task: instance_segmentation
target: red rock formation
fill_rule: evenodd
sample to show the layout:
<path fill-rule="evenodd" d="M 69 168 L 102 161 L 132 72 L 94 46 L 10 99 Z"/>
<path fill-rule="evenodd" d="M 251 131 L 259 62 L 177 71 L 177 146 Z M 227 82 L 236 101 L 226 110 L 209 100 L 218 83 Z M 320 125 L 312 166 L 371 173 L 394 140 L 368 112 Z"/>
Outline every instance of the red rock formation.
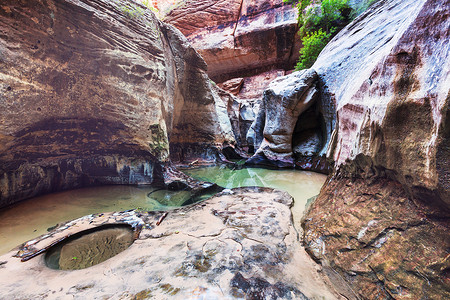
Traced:
<path fill-rule="evenodd" d="M 325 265 L 329 265 L 348 282 L 358 296 L 367 299 L 446 299 L 450 297 L 449 264 L 448 256 L 450 228 L 449 142 L 450 60 L 450 4 L 448 0 L 430 1 L 397 0 L 379 2 L 339 33 L 324 49 L 313 67 L 319 75 L 325 117 L 336 124 L 328 150 L 328 157 L 334 160 L 336 169 L 303 221 L 305 242 L 311 254 Z"/>
<path fill-rule="evenodd" d="M 355 161 L 357 156 L 366 156 L 370 162 L 368 169 L 359 171 L 365 176 L 377 175 L 381 169 L 394 171 L 393 177 L 404 185 L 413 195 L 427 202 L 438 199 L 445 201 L 450 207 L 450 198 L 448 182 L 448 152 L 445 151 L 447 118 L 450 87 L 450 75 L 449 58 L 450 48 L 448 27 L 450 23 L 448 1 L 440 1 L 432 5 L 430 1 L 415 1 L 413 6 L 404 1 L 383 6 L 377 5 L 369 12 L 361 16 L 338 35 L 324 50 L 313 67 L 322 78 L 326 100 L 336 106 L 337 118 L 335 141 L 336 147 L 330 149 L 330 157 L 335 161 L 338 168 L 348 161 Z M 394 12 L 392 16 L 383 15 L 383 8 Z M 420 195 L 424 189 L 432 191 L 432 195 Z M 424 24 L 433 25 L 430 30 Z"/>
<path fill-rule="evenodd" d="M 261 99 L 263 91 L 271 81 L 284 74 L 286 70 L 292 69 L 298 57 L 300 42 L 297 32 L 297 9 L 291 5 L 284 4 L 282 0 L 260 0 L 256 1 L 238 0 L 215 0 L 207 1 L 189 0 L 178 3 L 165 17 L 164 21 L 179 28 L 205 60 L 208 66 L 208 75 L 223 88 L 236 96 L 240 105 L 246 109 L 242 114 L 242 128 L 248 129 L 253 120 L 258 107 L 257 102 Z M 234 132 L 239 135 L 238 144 L 245 149 L 254 147 L 247 141 L 246 132 Z"/>
<path fill-rule="evenodd" d="M 210 81 L 205 73 L 206 64 L 179 31 L 160 22 L 142 6 L 130 1 L 21 1 L 5 0 L 0 7 L 0 206 L 42 193 L 92 184 L 137 183 L 150 183 L 164 180 L 160 163 L 169 161 L 169 142 L 175 144 L 188 142 L 204 152 L 206 147 L 233 141 L 230 122 L 222 116 L 227 114 L 225 104 L 212 90 Z"/>
<path fill-rule="evenodd" d="M 187 37 L 194 47 L 202 56 L 208 64 L 208 75 L 217 82 L 222 82 L 228 79 L 245 75 L 253 75 L 260 70 L 267 70 L 276 67 L 291 69 L 298 56 L 297 23 L 297 11 L 290 5 L 284 5 L 282 0 L 261 0 L 257 1 L 237 0 L 217 0 L 205 1 L 189 0 L 175 8 L 163 20 L 181 30 Z"/>

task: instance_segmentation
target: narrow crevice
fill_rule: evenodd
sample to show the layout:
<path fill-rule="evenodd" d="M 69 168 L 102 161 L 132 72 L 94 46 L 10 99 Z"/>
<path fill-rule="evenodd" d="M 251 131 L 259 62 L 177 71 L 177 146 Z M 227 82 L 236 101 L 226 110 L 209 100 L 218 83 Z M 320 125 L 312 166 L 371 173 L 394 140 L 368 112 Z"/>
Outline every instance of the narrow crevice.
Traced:
<path fill-rule="evenodd" d="M 241 14 L 243 3 L 244 0 L 241 0 L 240 6 L 239 8 L 238 15 L 236 21 L 236 23 L 233 30 L 232 37 L 233 35 L 234 49 L 236 49 L 236 38 L 235 34 L 239 21 L 239 20 L 241 16 Z"/>
<path fill-rule="evenodd" d="M 418 221 L 420 222 L 413 223 L 409 223 L 403 228 L 401 227 L 391 226 L 384 229 L 374 238 L 369 241 L 363 248 L 375 247 L 374 246 L 374 244 L 378 243 L 381 239 L 385 238 L 387 234 L 391 231 L 403 232 L 406 231 L 411 228 L 422 226 L 428 224 L 424 221 Z"/>
<path fill-rule="evenodd" d="M 388 300 L 393 300 L 395 299 L 389 292 L 386 286 L 385 285 L 384 281 L 381 280 L 378 276 L 375 270 L 369 265 L 368 266 L 371 270 L 373 273 L 373 274 L 376 279 L 378 284 L 381 288 L 386 294 Z"/>

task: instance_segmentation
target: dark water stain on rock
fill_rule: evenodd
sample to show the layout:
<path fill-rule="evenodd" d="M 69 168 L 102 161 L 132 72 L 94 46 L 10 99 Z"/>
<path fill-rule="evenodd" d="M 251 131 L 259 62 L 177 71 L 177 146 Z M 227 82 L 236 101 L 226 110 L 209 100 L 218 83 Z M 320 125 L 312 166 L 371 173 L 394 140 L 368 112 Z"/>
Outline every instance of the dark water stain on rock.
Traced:
<path fill-rule="evenodd" d="M 231 281 L 230 285 L 233 289 L 233 296 L 239 298 L 243 297 L 246 299 L 281 299 L 279 298 L 288 299 L 308 299 L 304 294 L 297 289 L 291 286 L 286 285 L 280 282 L 272 284 L 262 278 L 256 277 L 245 278 L 242 274 L 237 272 Z"/>

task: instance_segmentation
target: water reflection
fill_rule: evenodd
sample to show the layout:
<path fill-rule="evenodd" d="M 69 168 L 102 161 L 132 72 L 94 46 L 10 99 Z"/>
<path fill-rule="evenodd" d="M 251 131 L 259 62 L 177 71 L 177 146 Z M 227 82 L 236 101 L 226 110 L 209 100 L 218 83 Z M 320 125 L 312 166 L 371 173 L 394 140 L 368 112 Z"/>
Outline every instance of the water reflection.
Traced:
<path fill-rule="evenodd" d="M 307 171 L 289 170 L 272 170 L 256 168 L 246 168 L 239 170 L 232 170 L 223 166 L 207 167 L 194 169 L 184 170 L 185 173 L 197 179 L 205 181 L 213 182 L 226 188 L 231 188 L 247 186 L 253 186 L 270 187 L 286 191 L 293 197 L 295 201 L 292 209 L 294 220 L 294 224 L 299 231 L 300 229 L 300 220 L 304 212 L 308 200 L 318 194 L 326 179 L 325 175 Z"/>
<path fill-rule="evenodd" d="M 13 206 L 0 210 L 0 254 L 6 253 L 14 247 L 45 233 L 59 223 L 75 219 L 89 214 L 114 211 L 122 211 L 132 209 L 139 209 L 144 211 L 161 210 L 168 210 L 187 202 L 190 198 L 190 193 L 185 191 L 176 192 L 164 190 L 158 190 L 149 186 L 105 186 L 101 187 L 85 188 L 50 194 L 21 202 Z"/>
<path fill-rule="evenodd" d="M 164 190 L 158 190 L 149 186 L 105 186 L 80 189 L 56 193 L 30 199 L 0 211 L 0 254 L 6 253 L 14 247 L 45 233 L 57 224 L 95 213 L 136 209 L 147 211 L 156 210 L 165 210 L 187 204 L 207 198 L 216 191 L 211 191 L 211 194 L 193 196 L 188 192 L 184 191 L 176 192 Z M 188 170 L 184 170 L 184 172 L 200 180 L 213 182 L 223 187 L 228 188 L 247 186 L 254 186 L 271 187 L 287 191 L 294 197 L 295 203 L 293 208 L 295 225 L 299 222 L 298 216 L 302 216 L 307 199 L 317 195 L 327 176 L 311 172 L 288 170 L 271 170 L 252 168 L 247 168 L 239 170 L 234 170 L 224 167 L 215 166 Z"/>

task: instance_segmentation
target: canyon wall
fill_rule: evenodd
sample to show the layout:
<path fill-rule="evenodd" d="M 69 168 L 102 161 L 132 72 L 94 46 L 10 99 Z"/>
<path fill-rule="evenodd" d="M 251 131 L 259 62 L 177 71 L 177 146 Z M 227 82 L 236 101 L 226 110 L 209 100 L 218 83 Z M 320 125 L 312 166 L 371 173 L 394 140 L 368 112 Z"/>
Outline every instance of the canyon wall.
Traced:
<path fill-rule="evenodd" d="M 5 0 L 0 7 L 0 207 L 41 193 L 96 184 L 111 184 L 164 183 L 165 177 L 162 165 L 170 161 L 170 145 L 188 141 L 202 151 L 210 146 L 234 143 L 230 121 L 222 116 L 227 114 L 226 106 L 214 91 L 206 73 L 206 64 L 178 30 L 157 20 L 153 14 L 143 6 L 129 1 L 75 1 L 69 0 L 21 1 Z"/>
<path fill-rule="evenodd" d="M 298 56 L 299 39 L 296 34 L 297 28 L 297 9 L 289 5 L 285 5 L 282 0 L 260 0 L 256 1 L 238 0 L 211 0 L 207 1 L 189 0 L 181 3 L 175 7 L 165 16 L 164 21 L 177 27 L 188 39 L 208 64 L 208 74 L 215 82 L 221 82 L 236 77 L 241 77 L 274 68 L 291 69 Z"/>
<path fill-rule="evenodd" d="M 208 66 L 208 74 L 217 84 L 221 88 L 233 94 L 236 98 L 230 114 L 237 115 L 235 124 L 240 129 L 235 131 L 237 143 L 242 149 L 253 152 L 254 144 L 248 141 L 246 134 L 255 118 L 259 107 L 263 92 L 270 82 L 293 68 L 299 55 L 301 44 L 300 38 L 297 34 L 297 9 L 281 0 L 260 0 L 256 1 L 240 0 L 211 0 L 205 1 L 190 0 L 177 2 L 164 18 L 164 21 L 178 28 L 188 39 L 205 60 Z"/>
<path fill-rule="evenodd" d="M 450 205 L 449 164 L 450 151 L 449 147 L 450 53 L 450 4 L 448 0 L 394 1 L 379 1 L 340 32 L 324 49 L 312 68 L 317 72 L 325 118 L 333 125 L 327 155 L 334 163 L 335 170 L 304 218 L 303 222 L 306 247 L 313 257 L 329 268 L 329 276 L 344 278 L 358 297 L 373 299 L 445 299 L 450 297 L 449 262 L 448 258 Z"/>
<path fill-rule="evenodd" d="M 352 172 L 367 177 L 388 169 L 396 172 L 389 174 L 403 184 L 415 197 L 432 200 L 441 199 L 450 205 L 450 198 L 448 182 L 448 154 L 445 150 L 447 123 L 448 100 L 450 88 L 450 57 L 448 7 L 448 1 L 442 1 L 433 6 L 430 2 L 419 1 L 398 3 L 394 1 L 389 3 L 382 2 L 356 20 L 338 35 L 324 50 L 313 67 L 319 73 L 324 92 L 324 102 L 331 102 L 336 104 L 336 125 L 335 146 L 330 151 L 329 156 L 335 161 L 338 168 L 352 161 Z M 425 194 L 425 189 L 434 192 L 429 195 Z"/>

